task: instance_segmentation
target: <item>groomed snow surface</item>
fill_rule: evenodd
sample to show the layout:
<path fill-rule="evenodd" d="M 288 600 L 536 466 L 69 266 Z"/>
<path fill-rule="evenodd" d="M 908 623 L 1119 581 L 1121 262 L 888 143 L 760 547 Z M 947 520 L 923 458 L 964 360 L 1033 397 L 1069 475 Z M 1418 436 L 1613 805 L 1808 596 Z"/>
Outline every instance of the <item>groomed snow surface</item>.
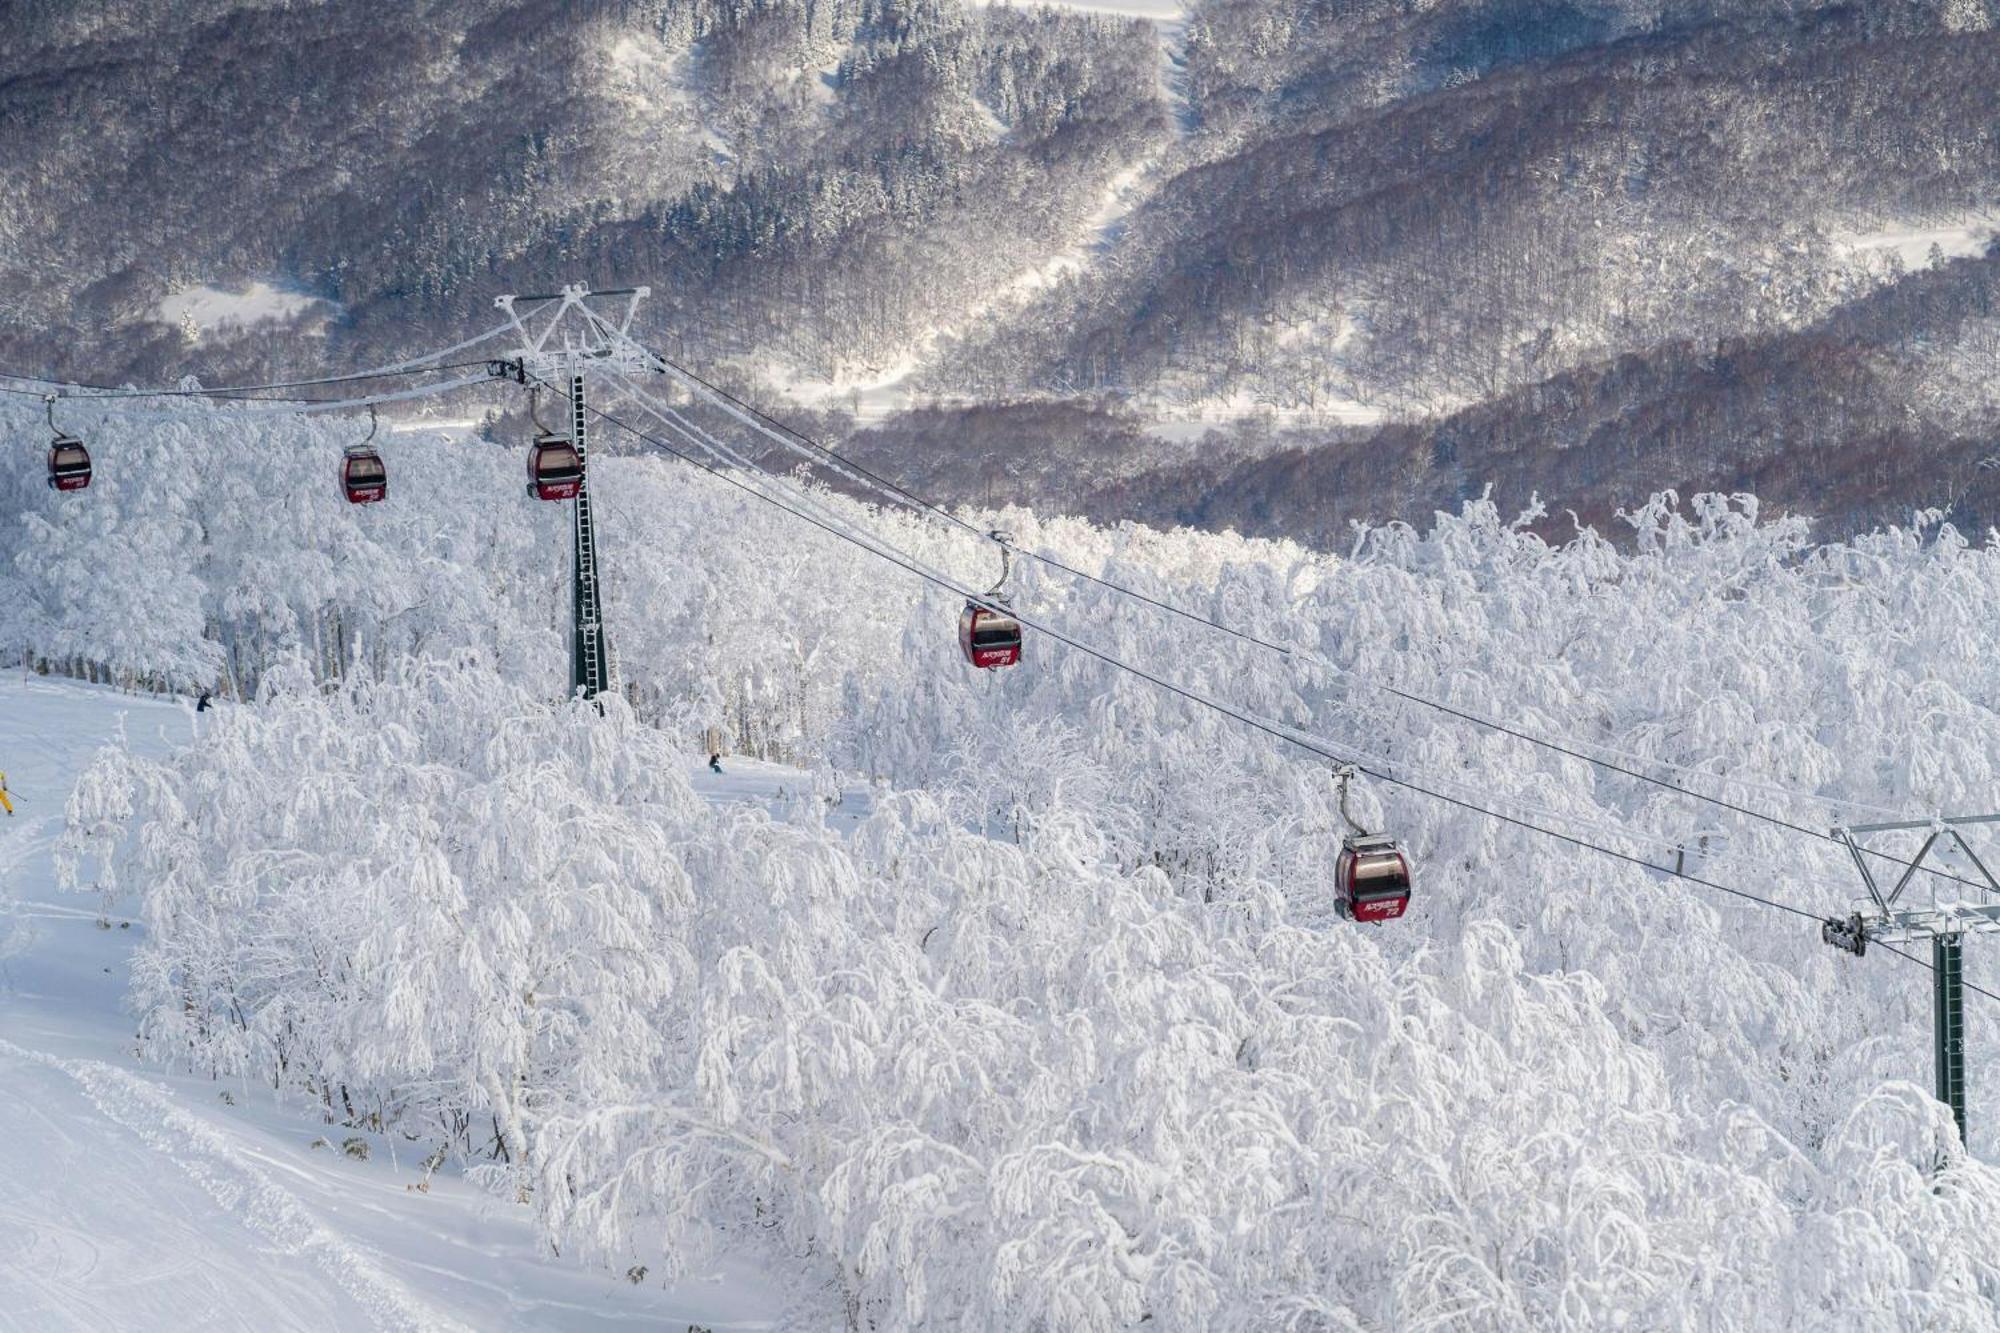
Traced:
<path fill-rule="evenodd" d="M 446 1169 L 428 1179 L 407 1143 L 326 1123 L 313 1106 L 246 1081 L 173 1074 L 137 1059 L 124 1000 L 129 959 L 144 929 L 122 898 L 100 919 L 95 898 L 56 891 L 50 855 L 70 787 L 95 750 L 122 732 L 137 754 L 163 756 L 189 740 L 200 723 L 189 704 L 10 674 L 0 680 L 0 764 L 16 802 L 16 815 L 0 818 L 0 894 L 14 899 L 15 939 L 0 969 L 0 1329 L 25 1331 L 362 1329 L 738 1329 L 770 1327 L 785 1309 L 784 1283 L 752 1268 L 726 1265 L 671 1286 L 629 1283 L 554 1256 L 537 1241 L 529 1209 L 490 1197 Z M 691 781 L 718 802 L 764 804 L 805 783 L 798 771 L 732 758 L 723 778 L 691 765 Z M 341 1151 L 350 1138 L 367 1142 L 367 1161 Z"/>

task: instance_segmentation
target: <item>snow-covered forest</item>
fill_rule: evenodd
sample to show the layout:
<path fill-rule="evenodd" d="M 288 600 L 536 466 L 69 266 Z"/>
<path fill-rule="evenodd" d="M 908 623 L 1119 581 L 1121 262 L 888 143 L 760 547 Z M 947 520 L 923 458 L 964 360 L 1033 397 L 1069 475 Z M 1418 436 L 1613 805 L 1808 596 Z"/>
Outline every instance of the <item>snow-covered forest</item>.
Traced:
<path fill-rule="evenodd" d="M 25 667 L 243 698 L 166 757 L 107 750 L 70 797 L 59 860 L 78 894 L 136 893 L 143 927 L 129 986 L 144 1055 L 178 1069 L 248 1076 L 353 1124 L 405 1136 L 409 1158 L 469 1172 L 573 1261 L 672 1275 L 747 1250 L 816 1276 L 830 1327 L 1265 1328 L 2000 1327 L 2000 1178 L 1985 1164 L 2000 1103 L 2000 1004 L 1970 995 L 1971 1155 L 1929 1093 L 1929 973 L 1880 949 L 1857 961 L 1821 944 L 1816 917 L 1845 911 L 1859 886 L 1841 849 L 1385 694 L 1391 685 L 1801 824 L 1985 809 L 2000 773 L 2000 675 L 1990 627 L 2000 553 L 1929 516 L 1832 545 L 1745 497 L 1637 497 L 1617 530 L 1541 537 L 1551 518 L 1477 501 L 1422 526 L 1355 527 L 1335 549 L 1001 513 L 1022 544 L 1294 650 L 1281 656 L 1030 563 L 1015 573 L 1014 601 L 1031 619 L 1436 794 L 1366 782 L 1356 812 L 1407 840 L 1419 894 L 1401 922 L 1361 928 L 1333 914 L 1329 873 L 1343 833 L 1329 763 L 1031 630 L 1022 667 L 974 674 L 955 653 L 951 596 L 680 463 L 608 452 L 594 457 L 610 626 L 626 687 L 598 710 L 564 702 L 565 512 L 524 499 L 514 449 L 417 432 L 387 437 L 388 503 L 342 504 L 332 470 L 356 423 L 152 407 L 87 420 L 99 474 L 85 496 L 57 496 L 19 468 L 0 480 L 1 652 Z M 777 812 L 704 803 L 686 762 L 705 727 L 801 773 Z M 991 549 L 953 530 L 822 493 L 824 509 L 979 587 L 997 573 Z M 1802 917 L 1658 873 L 1684 847 L 1703 878 L 1800 909 Z M 1991 988 L 2000 973 L 1975 941 L 1967 980 Z"/>
<path fill-rule="evenodd" d="M 644 334 L 769 408 L 823 412 L 825 427 L 963 500 L 1059 498 L 1066 513 L 1239 529 L 1322 545 L 1352 518 L 1425 520 L 1498 484 L 1506 507 L 1555 494 L 1603 527 L 1639 493 L 1750 490 L 1849 535 L 1945 503 L 1976 528 L 2000 519 L 2000 474 L 1969 467 L 1991 452 L 2000 193 L 2000 0 L 1228 0 L 1072 9 L 940 0 L 416 0 L 336 23 L 323 8 L 248 0 L 155 0 L 82 10 L 65 0 L 16 0 L 0 75 L 0 170 L 19 187 L 0 196 L 0 369 L 156 383 L 267 379 L 302 367 L 375 365 L 461 327 L 499 291 L 651 284 Z M 998 431 L 1013 451 L 998 461 L 929 442 Z M 1078 436 L 1118 442 L 1077 457 Z"/>

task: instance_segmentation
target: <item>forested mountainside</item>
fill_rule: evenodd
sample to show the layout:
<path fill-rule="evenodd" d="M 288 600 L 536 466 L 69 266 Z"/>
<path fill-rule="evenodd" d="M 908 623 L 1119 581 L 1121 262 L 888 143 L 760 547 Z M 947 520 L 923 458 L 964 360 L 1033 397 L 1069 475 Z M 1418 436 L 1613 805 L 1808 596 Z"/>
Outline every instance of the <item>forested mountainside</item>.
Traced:
<path fill-rule="evenodd" d="M 1553 495 L 1588 522 L 1604 523 L 1632 501 L 1634 479 L 1648 476 L 1689 493 L 1712 490 L 1775 494 L 1841 532 L 1907 517 L 1914 502 L 1934 502 L 1974 532 L 2000 521 L 2000 390 L 2000 252 L 1920 272 L 1796 330 L 1711 340 L 1681 339 L 1563 373 L 1443 417 L 1389 426 L 1335 449 L 1290 439 L 1257 458 L 1218 454 L 1146 476 L 1144 498 L 1104 496 L 1159 521 L 1184 521 L 1335 543 L 1373 512 L 1450 512 L 1491 484 L 1509 496 Z"/>
<path fill-rule="evenodd" d="M 758 401 L 962 499 L 1053 503 L 1104 519 L 1184 520 L 1322 539 L 1355 516 L 1423 518 L 1486 486 L 1600 514 L 1662 488 L 1748 487 L 1844 532 L 1954 499 L 1980 522 L 1995 407 L 1990 245 L 2000 226 L 2000 0 L 1442 0 L 1198 0 L 1175 22 L 928 0 L 537 4 L 447 0 L 368 10 L 163 0 L 97 13 L 49 2 L 14 6 L 16 38 L 0 59 L 0 238 L 0 367 L 153 380 L 371 363 L 484 326 L 491 295 L 575 281 L 651 284 L 644 333 Z M 228 300 L 253 282 L 292 293 L 265 307 Z"/>
<path fill-rule="evenodd" d="M 1100 22 L 1053 11 L 967 10 L 933 1 L 569 4 L 442 0 L 390 7 L 261 5 L 205 0 L 83 11 L 63 3 L 23 5 L 0 70 L 0 163 L 13 186 L 0 206 L 9 361 L 67 373 L 105 367 L 144 377 L 329 353 L 357 359 L 487 314 L 492 294 L 576 281 L 652 284 L 651 324 L 704 356 L 751 348 L 815 371 L 897 354 L 948 309 L 1067 240 L 1109 176 L 1165 126 L 1151 26 Z M 317 298 L 328 348 L 197 337 L 161 316 L 161 302 L 182 287 L 274 279 Z"/>
<path fill-rule="evenodd" d="M 1121 260 L 1048 302 L 1042 338 L 997 334 L 992 348 L 954 361 L 961 382 L 1007 384 L 1018 374 L 1054 386 L 1147 386 L 1188 395 L 1242 393 L 1294 408 L 1346 397 L 1405 412 L 1463 404 L 1604 356 L 1680 337 L 1738 336 L 1798 326 L 1888 276 L 1842 254 L 1837 238 L 1887 225 L 1993 210 L 2000 173 L 1993 128 L 2000 120 L 1999 35 L 1961 31 L 1966 17 L 1936 6 L 1744 6 L 1739 13 L 1652 13 L 1651 27 L 1587 46 L 1585 34 L 1612 35 L 1619 8 L 1552 5 L 1441 6 L 1368 46 L 1374 5 L 1328 20 L 1317 6 L 1246 4 L 1286 56 L 1226 51 L 1197 11 L 1190 80 L 1225 117 L 1207 148 L 1129 219 Z M 1539 45 L 1581 48 L 1477 75 L 1478 66 Z M 1349 69 L 1357 38 L 1376 57 L 1364 72 Z M 1396 96 L 1382 92 L 1382 63 L 1400 74 Z"/>

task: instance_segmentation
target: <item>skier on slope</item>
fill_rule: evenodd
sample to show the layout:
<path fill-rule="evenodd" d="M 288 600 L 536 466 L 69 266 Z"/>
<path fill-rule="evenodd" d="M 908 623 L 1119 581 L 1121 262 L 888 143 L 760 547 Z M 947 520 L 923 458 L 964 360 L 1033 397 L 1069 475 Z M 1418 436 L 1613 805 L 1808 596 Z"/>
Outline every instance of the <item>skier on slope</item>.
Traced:
<path fill-rule="evenodd" d="M 0 772 L 0 808 L 4 808 L 6 814 L 11 817 L 14 812 L 11 796 L 6 784 L 5 772 Z"/>

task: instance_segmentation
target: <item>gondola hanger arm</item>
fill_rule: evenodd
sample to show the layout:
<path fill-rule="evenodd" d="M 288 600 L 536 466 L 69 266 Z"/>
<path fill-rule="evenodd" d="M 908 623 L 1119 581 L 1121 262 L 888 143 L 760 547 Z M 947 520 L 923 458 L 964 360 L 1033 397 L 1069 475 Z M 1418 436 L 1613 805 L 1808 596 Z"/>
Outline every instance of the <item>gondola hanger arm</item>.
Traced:
<path fill-rule="evenodd" d="M 1006 585 L 1011 573 L 1012 549 L 1012 533 L 995 529 L 989 531 L 988 535 L 1000 548 L 1002 555 L 1002 566 L 999 579 L 985 596 L 992 601 L 1004 601 Z"/>
<path fill-rule="evenodd" d="M 1350 786 L 1357 774 L 1357 769 L 1352 765 L 1340 765 L 1335 771 L 1338 795 L 1338 807 L 1341 818 L 1355 836 L 1362 837 L 1368 836 L 1368 830 L 1355 819 L 1350 812 L 1349 803 Z"/>

